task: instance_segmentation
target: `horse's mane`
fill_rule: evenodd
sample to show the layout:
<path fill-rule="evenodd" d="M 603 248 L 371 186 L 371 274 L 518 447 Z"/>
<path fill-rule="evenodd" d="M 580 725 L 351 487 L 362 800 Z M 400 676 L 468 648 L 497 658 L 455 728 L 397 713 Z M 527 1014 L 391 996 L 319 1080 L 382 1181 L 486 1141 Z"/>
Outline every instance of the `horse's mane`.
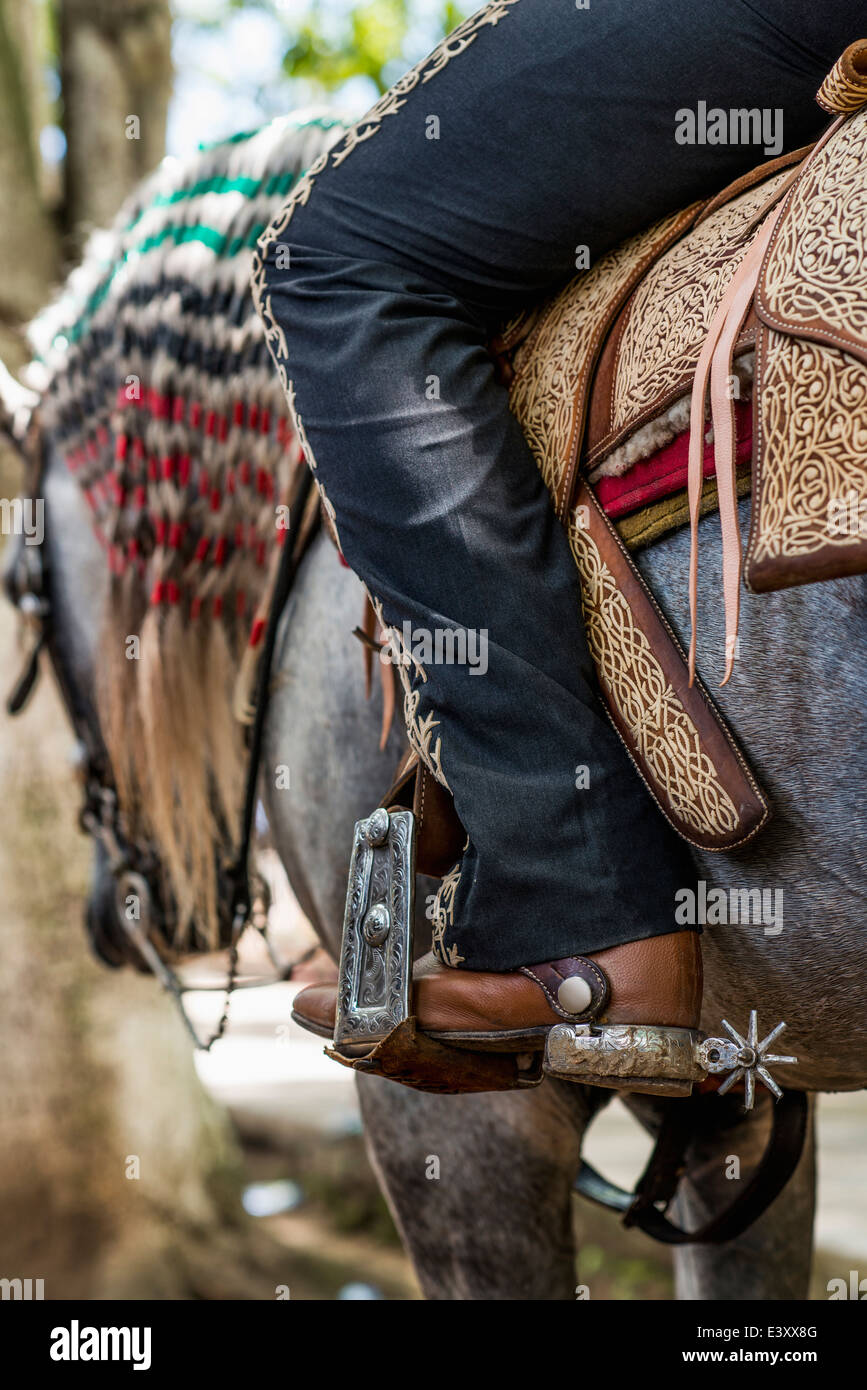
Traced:
<path fill-rule="evenodd" d="M 280 516 L 300 454 L 249 289 L 252 249 L 298 177 L 344 130 L 327 111 L 297 114 L 207 148 L 185 161 L 167 159 L 126 201 L 111 228 L 91 235 L 83 261 L 30 331 L 41 379 L 41 426 L 68 461 L 88 503 L 112 578 L 96 678 L 100 719 L 129 833 L 152 841 L 164 867 L 180 925 L 179 946 L 193 935 L 200 944 L 216 941 L 215 858 L 234 852 L 243 780 L 243 728 L 232 715 L 232 690 L 279 552 Z"/>

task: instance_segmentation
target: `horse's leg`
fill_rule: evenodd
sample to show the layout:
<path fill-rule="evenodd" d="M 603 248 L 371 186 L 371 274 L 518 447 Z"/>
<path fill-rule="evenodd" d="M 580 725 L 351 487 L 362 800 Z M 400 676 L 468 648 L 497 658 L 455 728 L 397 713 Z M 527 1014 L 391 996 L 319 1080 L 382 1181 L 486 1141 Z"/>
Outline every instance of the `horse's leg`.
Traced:
<path fill-rule="evenodd" d="M 369 1152 L 427 1299 L 496 1300 L 566 1300 L 575 1297 L 575 1252 L 571 1221 L 571 1188 L 578 1165 L 582 1132 L 602 1098 L 586 1088 L 548 1080 L 534 1092 L 454 1096 L 425 1095 L 377 1078 L 359 1077 L 359 1088 Z"/>
<path fill-rule="evenodd" d="M 800 1163 L 780 1196 L 743 1235 L 722 1245 L 691 1245 L 674 1248 L 677 1298 L 685 1300 L 802 1300 L 807 1297 L 811 1262 L 815 1183 L 814 1105 L 811 1100 L 808 1133 Z M 686 1167 L 671 1214 L 678 1224 L 693 1231 L 721 1212 L 735 1199 L 739 1184 L 748 1181 L 765 1148 L 770 1125 L 769 1105 L 744 1114 L 738 1124 L 694 1138 L 686 1154 Z M 658 1128 L 658 1113 L 652 1101 L 632 1096 L 627 1105 L 652 1132 Z"/>
<path fill-rule="evenodd" d="M 814 1106 L 811 1101 L 809 1129 L 803 1154 L 796 1170 L 780 1197 L 741 1237 L 720 1246 L 689 1246 L 677 1248 L 675 1256 L 677 1298 L 691 1300 L 806 1300 L 811 1266 L 815 1186 Z M 709 1219 L 733 1199 L 738 1183 L 745 1181 L 764 1150 L 768 1128 L 767 1117 L 756 1111 L 747 1114 L 737 1127 L 693 1143 L 687 1157 L 687 1169 L 675 1204 L 677 1221 L 691 1229 Z M 736 1157 L 742 1177 L 732 1177 Z"/>
<path fill-rule="evenodd" d="M 570 1298 L 574 1288 L 574 1258 L 570 1218 L 570 1195 L 583 1129 L 592 1101 L 585 1089 L 549 1082 L 529 1093 L 449 1097 L 421 1094 L 388 1082 L 361 1077 L 359 1091 L 370 1154 L 425 1293 L 432 1298 Z M 356 579 L 339 565 L 331 543 L 321 538 L 302 567 L 283 626 L 263 757 L 263 793 L 276 845 L 301 904 L 332 952 L 338 948 L 353 822 L 373 809 L 389 782 L 402 747 L 397 732 L 385 754 L 377 749 L 380 710 L 377 681 L 369 707 L 364 703 L 360 648 L 350 633 L 361 617 L 362 590 Z M 289 789 L 278 789 L 274 771 L 281 765 L 289 767 Z"/>

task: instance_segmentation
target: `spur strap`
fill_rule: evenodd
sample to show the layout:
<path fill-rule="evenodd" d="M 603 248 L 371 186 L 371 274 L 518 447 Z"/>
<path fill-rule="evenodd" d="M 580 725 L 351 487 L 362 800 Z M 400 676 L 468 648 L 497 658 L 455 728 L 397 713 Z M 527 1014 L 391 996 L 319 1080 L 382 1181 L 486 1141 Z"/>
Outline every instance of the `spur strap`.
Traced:
<path fill-rule="evenodd" d="M 665 1214 L 685 1167 L 687 1150 L 694 1133 L 707 1128 L 711 1106 L 720 1104 L 717 1093 L 698 1093 L 687 1099 L 677 1099 L 666 1106 L 664 1120 L 653 1152 L 633 1194 L 608 1181 L 583 1159 L 573 1185 L 575 1191 L 597 1204 L 622 1213 L 624 1226 L 636 1227 L 655 1240 L 668 1245 L 720 1244 L 733 1240 L 749 1228 L 775 1201 L 794 1173 L 803 1153 L 808 1127 L 808 1098 L 805 1092 L 786 1090 L 774 1105 L 771 1135 L 758 1167 L 736 1199 L 719 1214 L 694 1231 L 685 1231 Z"/>

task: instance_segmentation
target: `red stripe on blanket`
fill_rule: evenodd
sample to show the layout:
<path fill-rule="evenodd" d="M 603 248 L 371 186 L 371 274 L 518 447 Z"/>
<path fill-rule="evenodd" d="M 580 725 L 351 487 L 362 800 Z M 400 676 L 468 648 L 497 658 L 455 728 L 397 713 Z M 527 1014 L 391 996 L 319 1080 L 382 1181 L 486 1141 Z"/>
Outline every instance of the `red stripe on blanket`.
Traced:
<path fill-rule="evenodd" d="M 687 485 L 689 442 L 689 432 L 685 431 L 650 457 L 635 464 L 620 477 L 603 477 L 594 485 L 596 494 L 606 514 L 615 518 L 628 514 L 679 491 Z M 752 411 L 750 402 L 736 401 L 735 408 L 737 447 L 736 454 L 737 465 L 748 462 L 752 453 Z M 713 474 L 713 443 L 705 443 L 703 473 L 705 477 Z"/>

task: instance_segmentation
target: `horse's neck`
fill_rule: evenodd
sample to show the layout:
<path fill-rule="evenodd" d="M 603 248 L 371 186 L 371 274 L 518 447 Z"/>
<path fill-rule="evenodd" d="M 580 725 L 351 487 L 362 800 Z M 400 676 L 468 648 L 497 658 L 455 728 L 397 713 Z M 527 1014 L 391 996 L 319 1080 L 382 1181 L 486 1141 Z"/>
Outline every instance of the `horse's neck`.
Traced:
<path fill-rule="evenodd" d="M 98 639 L 108 592 L 108 571 L 105 556 L 94 534 L 90 516 L 80 489 L 63 460 L 54 450 L 50 450 L 44 479 L 45 517 L 45 541 L 51 576 L 50 581 L 56 640 L 62 644 L 70 668 L 86 689 L 92 688 Z"/>

